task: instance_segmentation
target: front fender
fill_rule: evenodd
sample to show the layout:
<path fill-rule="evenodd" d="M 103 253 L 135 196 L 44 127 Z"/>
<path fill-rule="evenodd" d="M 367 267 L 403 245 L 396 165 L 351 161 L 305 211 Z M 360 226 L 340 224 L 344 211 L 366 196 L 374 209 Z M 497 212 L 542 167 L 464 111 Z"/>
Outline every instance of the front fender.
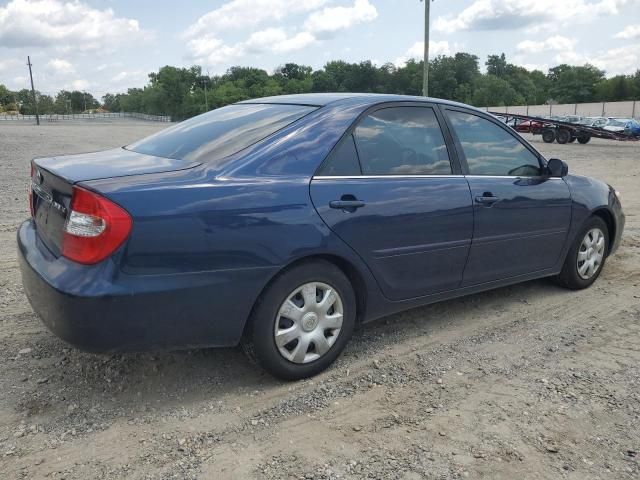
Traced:
<path fill-rule="evenodd" d="M 584 176 L 576 175 L 567 175 L 564 179 L 570 190 L 573 202 L 572 209 L 572 221 L 569 239 L 575 238 L 584 223 L 590 216 L 595 215 L 602 217 L 609 227 L 610 245 L 608 254 L 613 254 L 619 246 L 625 222 L 625 217 L 619 200 L 611 186 L 599 180 Z"/>

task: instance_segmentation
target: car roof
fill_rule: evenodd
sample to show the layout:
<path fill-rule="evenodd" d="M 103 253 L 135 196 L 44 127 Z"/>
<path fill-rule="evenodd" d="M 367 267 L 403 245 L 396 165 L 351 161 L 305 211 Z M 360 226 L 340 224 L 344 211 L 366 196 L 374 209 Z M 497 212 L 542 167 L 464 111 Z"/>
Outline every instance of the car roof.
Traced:
<path fill-rule="evenodd" d="M 372 105 L 384 102 L 400 102 L 404 101 L 419 102 L 427 102 L 445 104 L 455 106 L 462 106 L 468 108 L 475 108 L 461 103 L 437 98 L 417 96 L 392 94 L 360 93 L 348 93 L 315 93 L 284 95 L 265 97 L 246 100 L 237 103 L 242 104 L 254 104 L 259 103 L 282 104 L 305 105 L 321 107 L 330 104 L 355 99 L 359 100 L 364 104 L 368 103 Z"/>

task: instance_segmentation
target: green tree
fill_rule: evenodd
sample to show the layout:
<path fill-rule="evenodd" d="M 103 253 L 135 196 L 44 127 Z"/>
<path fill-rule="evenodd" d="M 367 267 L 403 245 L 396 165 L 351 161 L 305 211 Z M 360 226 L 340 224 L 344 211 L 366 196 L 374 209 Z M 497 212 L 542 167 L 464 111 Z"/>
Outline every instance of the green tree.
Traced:
<path fill-rule="evenodd" d="M 505 78 L 507 75 L 507 63 L 505 54 L 501 52 L 501 55 L 489 55 L 487 60 L 485 64 L 487 68 L 487 74 L 492 75 L 499 78 Z"/>
<path fill-rule="evenodd" d="M 591 65 L 587 64 L 583 66 L 573 66 L 562 64 L 549 70 L 549 74 L 550 88 L 549 92 L 552 98 L 560 103 L 575 103 L 588 102 L 594 100 L 595 96 L 595 85 L 605 79 L 604 72 Z"/>
<path fill-rule="evenodd" d="M 114 94 L 106 93 L 102 98 L 102 104 L 103 108 L 111 112 L 118 112 L 122 110 L 120 103 L 120 94 Z"/>
<path fill-rule="evenodd" d="M 524 98 L 516 92 L 506 80 L 493 75 L 487 74 L 477 78 L 474 85 L 474 89 L 472 97 L 472 104 L 476 106 L 493 106 L 518 105 L 524 103 Z"/>

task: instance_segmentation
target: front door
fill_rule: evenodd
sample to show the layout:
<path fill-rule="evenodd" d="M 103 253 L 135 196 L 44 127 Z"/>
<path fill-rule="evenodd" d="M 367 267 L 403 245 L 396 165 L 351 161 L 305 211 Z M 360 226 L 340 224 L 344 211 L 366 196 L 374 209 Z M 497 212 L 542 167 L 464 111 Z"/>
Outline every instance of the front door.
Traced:
<path fill-rule="evenodd" d="M 522 141 L 518 134 L 496 121 L 463 109 L 446 108 L 445 113 L 452 128 L 461 162 L 468 173 L 467 178 L 474 204 L 474 231 L 471 249 L 463 280 L 465 286 L 503 279 L 550 269 L 557 263 L 566 240 L 571 218 L 571 196 L 567 185 L 562 178 L 551 178 L 544 174 L 544 166 L 538 154 Z"/>
<path fill-rule="evenodd" d="M 406 299 L 457 288 L 460 284 L 470 246 L 473 224 L 473 208 L 467 180 L 452 165 L 435 109 L 423 106 L 394 106 L 377 109 L 365 116 L 351 133 L 342 139 L 311 182 L 311 197 L 318 212 L 328 226 L 363 258 L 373 273 L 385 296 L 394 300 Z"/>

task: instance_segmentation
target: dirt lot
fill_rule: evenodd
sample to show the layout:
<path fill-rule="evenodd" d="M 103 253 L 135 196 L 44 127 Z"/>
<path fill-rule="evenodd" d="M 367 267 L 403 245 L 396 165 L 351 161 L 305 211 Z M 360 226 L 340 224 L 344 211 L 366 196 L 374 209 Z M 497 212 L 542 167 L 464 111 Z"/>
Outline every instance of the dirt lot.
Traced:
<path fill-rule="evenodd" d="M 114 356 L 98 356 L 76 352 L 51 335 L 34 316 L 21 289 L 15 249 L 15 229 L 27 215 L 26 180 L 31 156 L 94 150 L 124 144 L 166 125 L 126 122 L 110 124 L 46 125 L 40 128 L 0 124 L 0 336 L 0 478 L 106 478 L 337 478 L 640 479 L 640 144 L 595 141 L 588 145 L 545 145 L 537 136 L 533 141 L 545 154 L 566 159 L 572 171 L 602 178 L 621 190 L 628 221 L 623 243 L 593 288 L 579 292 L 564 291 L 548 281 L 536 281 L 410 311 L 361 328 L 335 366 L 315 379 L 296 383 L 278 382 L 248 363 L 236 349 Z"/>

